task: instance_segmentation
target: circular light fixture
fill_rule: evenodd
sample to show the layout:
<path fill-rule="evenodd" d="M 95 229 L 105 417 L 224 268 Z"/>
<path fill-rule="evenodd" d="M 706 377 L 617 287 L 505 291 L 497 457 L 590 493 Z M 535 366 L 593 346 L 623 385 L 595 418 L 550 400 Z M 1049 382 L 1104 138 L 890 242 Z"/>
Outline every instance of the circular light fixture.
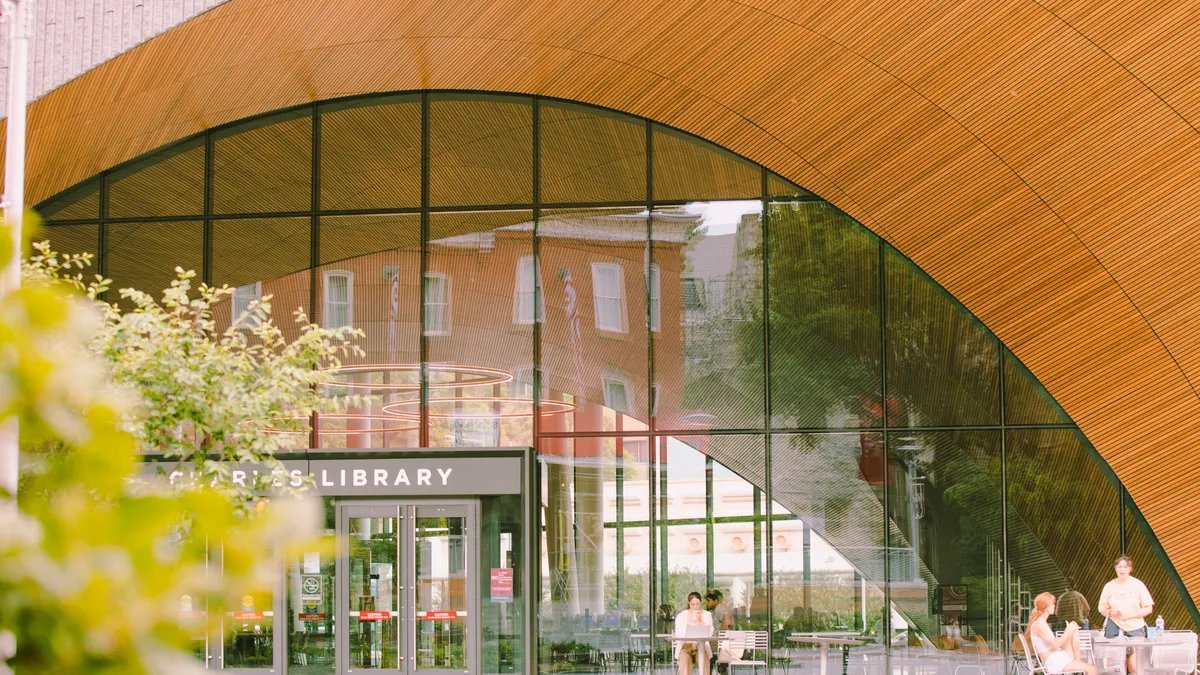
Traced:
<path fill-rule="evenodd" d="M 528 399 L 500 397 L 441 397 L 428 399 L 429 419 L 483 419 L 533 417 L 533 402 Z M 381 407 L 382 411 L 394 416 L 407 419 L 417 419 L 420 413 L 415 410 L 403 410 L 406 408 L 419 407 L 419 399 L 406 399 L 385 404 Z M 574 412 L 579 407 L 575 403 L 548 400 L 542 401 L 539 407 L 541 417 Z M 499 410 L 437 412 L 434 408 L 441 408 L 452 403 L 488 403 L 499 404 Z M 504 410 L 504 406 L 511 406 L 510 410 Z M 519 410 L 512 408 L 525 408 Z"/>
<path fill-rule="evenodd" d="M 352 414 L 344 413 L 321 413 L 318 420 L 342 420 L 346 421 L 361 420 L 386 420 L 394 425 L 381 428 L 361 429 L 332 429 L 318 428 L 317 432 L 318 436 L 335 435 L 344 435 L 370 433 L 396 433 L 418 430 L 419 422 L 410 421 L 405 418 L 391 415 Z M 286 430 L 267 428 L 259 428 L 258 431 L 274 434 L 305 434 L 310 432 L 303 430 Z M 273 418 L 277 420 L 310 420 L 305 416 Z"/>
<path fill-rule="evenodd" d="M 441 389 L 493 385 L 506 383 L 513 379 L 512 374 L 501 369 L 482 366 L 451 364 L 427 364 L 428 372 L 466 376 L 471 379 L 442 382 L 430 380 L 427 384 L 429 389 Z M 421 368 L 419 364 L 360 364 L 327 369 L 323 373 L 332 378 L 366 374 L 395 372 L 414 373 L 419 377 Z M 338 379 L 324 379 L 320 381 L 321 386 L 374 391 L 419 391 L 421 387 L 420 382 L 391 383 L 376 383 L 347 381 Z"/>

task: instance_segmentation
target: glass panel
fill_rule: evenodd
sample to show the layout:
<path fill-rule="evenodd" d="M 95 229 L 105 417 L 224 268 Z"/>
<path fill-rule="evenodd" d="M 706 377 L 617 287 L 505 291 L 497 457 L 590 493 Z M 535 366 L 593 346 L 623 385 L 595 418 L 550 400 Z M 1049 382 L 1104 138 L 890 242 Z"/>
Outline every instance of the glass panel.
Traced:
<path fill-rule="evenodd" d="M 588 107 L 555 102 L 545 102 L 540 106 L 541 198 L 542 203 L 566 203 L 632 201 L 644 201 L 646 189 L 646 139 L 644 122 L 629 116 Z"/>
<path fill-rule="evenodd" d="M 111 223 L 106 226 L 106 246 L 105 275 L 114 281 L 107 294 L 108 302 L 117 302 L 123 310 L 132 309 L 133 303 L 120 298 L 120 288 L 133 288 L 147 293 L 160 301 L 163 292 L 177 276 L 174 270 L 176 266 L 198 273 L 192 281 L 192 288 L 199 286 L 203 260 L 203 223 L 195 221 L 160 223 Z"/>
<path fill-rule="evenodd" d="M 467 666 L 467 643 L 476 636 L 468 635 L 468 561 L 471 553 L 468 549 L 469 534 L 466 520 L 461 508 L 418 506 L 416 510 L 415 580 L 416 586 L 416 642 L 415 649 L 416 669 L 464 670 Z"/>
<path fill-rule="evenodd" d="M 1157 551 L 1155 551 L 1146 535 L 1148 530 L 1142 518 L 1137 515 L 1135 509 L 1127 507 L 1124 515 L 1126 535 L 1125 553 L 1133 560 L 1133 575 L 1145 583 L 1154 600 L 1154 610 L 1152 615 L 1145 618 L 1148 623 L 1153 624 L 1157 616 L 1162 615 L 1166 630 L 1197 630 L 1186 600 L 1181 596 L 1162 561 Z"/>
<path fill-rule="evenodd" d="M 37 212 L 46 220 L 94 220 L 100 216 L 100 179 L 92 179 L 60 193 L 44 201 L 36 207 Z"/>
<path fill-rule="evenodd" d="M 519 261 L 533 253 L 532 214 L 528 210 L 430 214 L 426 288 L 426 303 L 429 365 L 430 447 L 501 447 L 532 445 L 532 391 L 511 381 L 515 372 L 533 363 L 533 324 L 515 321 Z"/>
<path fill-rule="evenodd" d="M 770 232 L 771 372 L 773 426 L 777 428 L 813 428 L 882 426 L 879 264 L 878 238 L 825 202 L 771 203 L 768 214 Z"/>
<path fill-rule="evenodd" d="M 660 613 L 650 595 L 651 554 L 649 524 L 650 482 L 649 443 L 646 437 L 600 438 L 542 439 L 539 449 L 541 483 L 539 498 L 543 524 L 540 567 L 543 595 L 538 616 L 540 641 L 539 665 L 541 672 L 598 671 L 606 664 L 615 666 L 625 654 L 632 672 L 649 672 L 652 633 L 670 632 L 673 628 L 673 614 L 667 605 Z M 671 663 L 665 643 L 660 642 L 659 664 Z"/>
<path fill-rule="evenodd" d="M 81 270 L 73 268 L 72 273 L 82 273 L 85 280 L 91 280 L 99 271 L 99 261 L 98 257 L 99 243 L 99 224 L 94 224 L 81 225 L 48 226 L 33 233 L 33 241 L 49 240 L 52 250 L 61 254 L 70 254 L 89 253 L 93 254 L 92 265 Z"/>
<path fill-rule="evenodd" d="M 307 110 L 290 112 L 255 120 L 213 134 L 213 167 L 212 204 L 213 212 L 219 214 L 307 211 L 311 210 L 312 148 L 311 118 Z"/>
<path fill-rule="evenodd" d="M 397 535 L 398 519 L 394 517 L 358 517 L 350 516 L 348 532 L 349 551 L 348 562 L 349 587 L 348 594 L 349 608 L 348 627 L 350 651 L 348 658 L 351 669 L 393 669 L 397 667 L 397 644 L 399 616 L 396 605 L 398 578 L 397 551 Z"/>
<path fill-rule="evenodd" d="M 319 442 L 322 449 L 415 447 L 419 444 L 420 354 L 420 215 L 322 217 L 320 224 L 320 246 L 321 264 L 317 274 L 318 321 L 324 325 L 349 324 L 367 334 L 358 341 L 366 356 L 345 358 L 344 369 L 330 375 L 329 394 L 351 393 L 371 398 L 339 415 L 321 415 Z M 337 303 L 342 291 L 326 287 L 328 283 L 345 284 L 347 306 Z M 332 290 L 335 302 L 328 301 Z"/>
<path fill-rule="evenodd" d="M 1020 606 L 1018 618 L 1025 626 L 1033 600 L 1039 593 L 1048 591 L 1060 597 L 1069 585 L 1089 600 L 1092 609 L 1088 615 L 1091 626 L 1099 628 L 1101 619 L 1096 607 L 1102 589 L 1113 573 L 1111 563 L 1119 549 L 1119 500 L 1118 491 L 1074 430 L 1011 430 L 1007 432 L 1008 546 L 1013 591 L 1011 604 Z"/>
<path fill-rule="evenodd" d="M 656 556 L 661 602 L 669 606 L 672 617 L 687 608 L 689 593 L 696 592 L 704 598 L 702 606 L 712 614 L 714 630 L 768 630 L 765 577 L 766 541 L 766 494 L 754 484 L 765 484 L 765 444 L 763 436 L 691 436 L 687 437 L 663 437 L 658 440 Z"/>
<path fill-rule="evenodd" d="M 764 377 L 762 229 L 761 224 L 762 204 L 758 201 L 694 203 L 685 207 L 655 211 L 653 223 L 653 267 L 659 272 L 661 329 L 653 333 L 654 371 L 657 388 L 656 426 L 660 429 L 698 430 L 738 428 L 757 429 L 764 426 Z"/>
<path fill-rule="evenodd" d="M 742 199 L 757 199 L 762 197 L 762 175 L 759 167 L 717 146 L 679 131 L 654 125 L 652 149 L 654 178 L 653 197 L 655 201 Z"/>
<path fill-rule="evenodd" d="M 889 420 L 889 426 L 950 426 L 999 423 L 999 354 L 996 341 L 982 325 L 925 274 L 888 246 L 886 260 L 887 280 L 888 390 Z"/>
<path fill-rule="evenodd" d="M 803 188 L 774 173 L 768 174 L 767 193 L 769 197 L 806 197 L 816 199 L 815 195 Z"/>
<path fill-rule="evenodd" d="M 998 675 L 1003 671 L 1003 660 L 984 659 L 982 655 L 1002 654 L 1005 647 L 1003 590 L 1004 578 L 1004 535 L 1000 433 L 995 431 L 923 433 L 893 432 L 888 437 L 889 514 L 892 526 L 890 580 L 894 608 L 899 615 L 894 621 L 894 630 L 907 629 L 906 646 L 894 646 L 893 659 L 906 663 L 931 664 L 954 669 L 960 652 L 980 655 L 979 666 Z"/>
<path fill-rule="evenodd" d="M 419 207 L 421 198 L 421 104 L 419 95 L 399 95 L 329 105 L 321 108 L 320 145 L 320 207 L 326 210 Z"/>
<path fill-rule="evenodd" d="M 1073 424 L 1069 418 L 1059 413 L 1053 400 L 1045 389 L 1007 349 L 1005 349 L 1005 393 L 1006 423 L 1011 424 Z"/>
<path fill-rule="evenodd" d="M 226 220 L 212 222 L 212 266 L 211 277 L 213 285 L 239 287 L 262 281 L 261 296 L 272 296 L 272 317 L 290 341 L 298 338 L 302 327 L 293 320 L 293 313 L 298 309 L 308 314 L 310 304 L 310 264 L 311 220 L 307 217 Z M 218 327 L 224 328 L 231 319 L 229 303 L 223 303 L 214 311 Z"/>
<path fill-rule="evenodd" d="M 108 218 L 202 215 L 204 208 L 204 143 L 202 138 L 189 141 L 156 153 L 114 172 L 108 180 Z"/>
<path fill-rule="evenodd" d="M 274 669 L 274 594 L 266 591 L 244 593 L 237 605 L 227 612 L 222 623 L 223 631 L 221 668 L 226 669 L 244 668 L 259 669 Z"/>
<path fill-rule="evenodd" d="M 430 95 L 429 141 L 430 145 L 429 192 L 431 206 L 451 206 L 528 204 L 532 202 L 532 108 L 529 98 L 452 94 L 448 95 Z"/>
<path fill-rule="evenodd" d="M 540 254 L 545 286 L 546 320 L 542 333 L 543 402 L 557 402 L 543 410 L 542 431 L 635 431 L 647 428 L 649 404 L 646 314 L 647 215 L 638 209 L 545 210 L 538 226 Z M 609 403 L 605 382 L 625 383 L 627 409 L 623 414 L 603 409 Z M 603 308 L 607 297 L 613 299 L 609 311 Z"/>
<path fill-rule="evenodd" d="M 772 442 L 772 563 L 772 618 L 774 655 L 787 667 L 820 668 L 817 644 L 791 637 L 798 633 L 847 632 L 865 636 L 864 645 L 850 648 L 852 662 L 865 664 L 866 672 L 882 672 L 883 604 L 885 519 L 882 498 L 884 474 L 883 454 L 865 450 L 882 446 L 881 434 L 870 432 L 852 433 L 774 436 Z"/>
<path fill-rule="evenodd" d="M 658 493 L 656 502 L 657 544 L 655 554 L 661 602 L 670 606 L 672 617 L 687 609 L 689 593 L 698 592 L 703 597 L 707 588 L 707 567 L 708 539 L 706 533 L 706 459 L 694 448 L 671 437 L 652 438 L 655 445 L 657 462 L 656 475 Z"/>
<path fill-rule="evenodd" d="M 326 497 L 323 501 L 325 513 L 324 529 L 319 541 L 322 545 L 319 551 L 304 552 L 288 566 L 288 610 L 287 653 L 288 672 L 294 675 L 333 675 L 335 668 L 335 567 L 335 560 L 332 553 L 335 549 L 335 501 Z"/>
<path fill-rule="evenodd" d="M 525 592 L 524 584 L 525 564 L 524 555 L 525 515 L 523 511 L 523 499 L 519 494 L 494 497 L 483 497 L 481 501 L 481 568 L 477 576 L 479 587 L 485 589 L 482 596 L 482 617 L 480 625 L 483 663 L 481 673 L 491 674 L 524 672 L 525 656 L 523 652 Z"/>

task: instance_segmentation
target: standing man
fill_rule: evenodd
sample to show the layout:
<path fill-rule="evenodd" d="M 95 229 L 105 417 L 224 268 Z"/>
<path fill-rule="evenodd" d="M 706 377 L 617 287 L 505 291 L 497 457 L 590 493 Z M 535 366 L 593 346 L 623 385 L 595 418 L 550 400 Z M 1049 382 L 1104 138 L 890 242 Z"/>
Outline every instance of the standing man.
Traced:
<path fill-rule="evenodd" d="M 1132 561 L 1127 555 L 1120 555 L 1114 565 L 1116 577 L 1104 586 L 1098 605 L 1098 612 L 1106 617 L 1104 632 L 1105 636 L 1110 639 L 1120 636 L 1145 638 L 1147 634 L 1147 626 L 1145 618 L 1153 612 L 1153 599 L 1143 582 L 1132 576 Z M 1130 647 L 1127 651 L 1127 674 L 1137 675 L 1139 669 L 1134 652 Z"/>
<path fill-rule="evenodd" d="M 1086 623 L 1090 614 L 1090 605 L 1084 595 L 1076 590 L 1075 580 L 1069 576 L 1066 580 L 1066 590 L 1057 598 L 1057 617 L 1060 623 L 1074 622 L 1083 627 Z"/>

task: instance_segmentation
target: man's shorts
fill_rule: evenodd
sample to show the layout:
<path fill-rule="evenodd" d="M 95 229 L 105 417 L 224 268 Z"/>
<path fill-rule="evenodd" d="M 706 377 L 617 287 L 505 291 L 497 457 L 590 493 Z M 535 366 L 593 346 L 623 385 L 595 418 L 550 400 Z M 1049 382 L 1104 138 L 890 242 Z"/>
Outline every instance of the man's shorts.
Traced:
<path fill-rule="evenodd" d="M 1111 639 L 1115 638 L 1121 635 L 1128 637 L 1138 637 L 1143 638 L 1147 637 L 1147 633 L 1146 626 L 1130 631 L 1122 631 L 1116 623 L 1112 621 L 1106 621 L 1105 630 L 1105 637 Z M 1133 649 L 1127 647 L 1127 654 L 1133 654 Z"/>

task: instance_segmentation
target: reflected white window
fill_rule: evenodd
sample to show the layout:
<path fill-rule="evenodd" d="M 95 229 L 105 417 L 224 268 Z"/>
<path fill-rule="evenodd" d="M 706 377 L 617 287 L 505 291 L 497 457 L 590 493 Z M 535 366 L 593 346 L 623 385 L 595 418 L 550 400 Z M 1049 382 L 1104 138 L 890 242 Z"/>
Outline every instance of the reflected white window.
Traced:
<path fill-rule="evenodd" d="M 698 313 L 704 311 L 706 304 L 706 300 L 704 280 L 700 278 L 692 277 L 682 279 L 683 283 L 682 288 L 684 309 L 690 313 Z"/>
<path fill-rule="evenodd" d="M 649 327 L 651 331 L 659 332 L 661 328 L 661 273 L 658 265 L 651 265 L 649 269 L 649 277 L 648 281 L 650 297 Z"/>
<path fill-rule="evenodd" d="M 232 315 L 231 319 L 235 328 L 245 328 L 250 329 L 257 328 L 261 322 L 258 316 L 245 314 L 250 310 L 251 305 L 256 302 L 261 302 L 261 281 L 241 286 L 235 289 L 232 296 Z"/>
<path fill-rule="evenodd" d="M 592 263 L 593 296 L 596 328 L 600 330 L 619 332 L 626 332 L 624 291 L 621 265 L 614 263 Z"/>
<path fill-rule="evenodd" d="M 425 335 L 449 335 L 451 331 L 451 279 L 447 274 L 430 272 L 425 274 L 424 285 L 424 305 Z"/>
<path fill-rule="evenodd" d="M 604 374 L 602 378 L 603 389 L 606 407 L 619 412 L 632 413 L 632 393 L 628 379 L 621 375 L 611 374 Z"/>
<path fill-rule="evenodd" d="M 324 327 L 333 329 L 353 326 L 353 273 L 348 271 L 335 270 L 325 272 L 324 277 L 324 299 L 323 306 Z"/>
<path fill-rule="evenodd" d="M 545 301 L 541 278 L 540 261 L 535 264 L 534 256 L 522 256 L 518 261 L 514 293 L 513 322 L 517 324 L 534 324 L 535 306 L 538 322 L 545 322 Z"/>

